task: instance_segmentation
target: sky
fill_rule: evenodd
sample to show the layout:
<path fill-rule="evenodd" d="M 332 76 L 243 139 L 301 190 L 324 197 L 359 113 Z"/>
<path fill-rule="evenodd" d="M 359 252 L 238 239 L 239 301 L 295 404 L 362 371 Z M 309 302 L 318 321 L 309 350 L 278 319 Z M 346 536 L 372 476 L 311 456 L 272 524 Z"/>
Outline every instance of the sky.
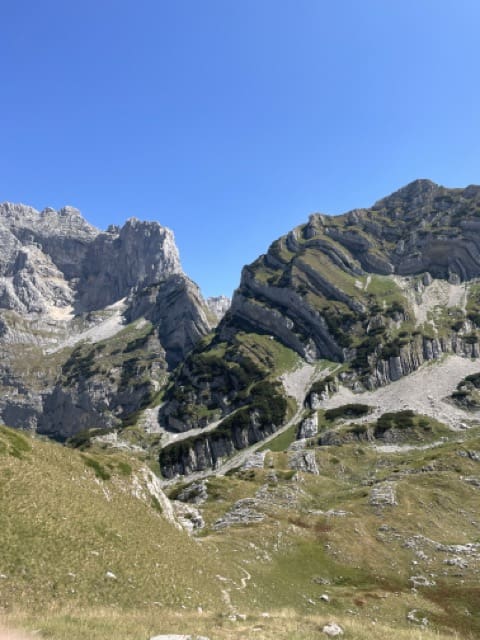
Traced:
<path fill-rule="evenodd" d="M 241 268 L 266 251 L 271 242 L 318 211 L 333 214 L 368 205 L 417 178 L 427 178 L 453 188 L 480 182 L 480 85 L 478 81 L 480 8 L 478 0 L 117 0 L 0 0 L 0 201 L 22 202 L 38 208 L 76 206 L 88 221 L 102 229 L 132 217 L 157 221 L 173 229 L 186 273 L 199 284 L 205 296 L 231 294 L 239 284 Z"/>

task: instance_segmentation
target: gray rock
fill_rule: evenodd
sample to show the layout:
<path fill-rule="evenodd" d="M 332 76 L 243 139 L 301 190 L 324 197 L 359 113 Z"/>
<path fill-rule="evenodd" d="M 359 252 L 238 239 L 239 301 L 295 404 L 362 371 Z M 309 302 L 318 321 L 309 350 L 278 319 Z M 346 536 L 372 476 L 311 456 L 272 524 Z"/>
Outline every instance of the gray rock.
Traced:
<path fill-rule="evenodd" d="M 372 506 L 384 507 L 397 505 L 395 483 L 389 482 L 385 482 L 373 486 L 370 495 L 369 501 Z"/>
<path fill-rule="evenodd" d="M 425 576 L 419 575 L 415 576 L 413 576 L 409 578 L 409 580 L 415 588 L 418 587 L 426 587 L 435 586 L 435 581 Z"/>
<path fill-rule="evenodd" d="M 206 298 L 206 302 L 207 306 L 212 313 L 219 322 L 224 316 L 229 309 L 231 304 L 231 299 L 222 295 L 220 296 Z"/>
<path fill-rule="evenodd" d="M 428 624 L 428 619 L 422 615 L 420 611 L 416 609 L 413 609 L 408 612 L 406 617 L 408 621 L 421 626 L 427 626 Z"/>
<path fill-rule="evenodd" d="M 191 505 L 175 500 L 171 502 L 176 519 L 182 527 L 190 533 L 200 530 L 205 527 L 205 522 L 199 510 Z"/>
<path fill-rule="evenodd" d="M 264 464 L 265 458 L 267 451 L 258 451 L 249 455 L 246 459 L 242 466 L 242 469 L 264 469 Z"/>
<path fill-rule="evenodd" d="M 325 625 L 324 625 L 322 629 L 323 633 L 331 637 L 334 637 L 344 635 L 344 631 L 342 627 L 336 623 L 335 622 L 331 622 Z"/>
<path fill-rule="evenodd" d="M 475 487 L 480 488 L 480 478 L 476 477 L 462 477 L 463 481 Z"/>
<path fill-rule="evenodd" d="M 304 439 L 314 437 L 318 432 L 318 417 L 317 413 L 313 413 L 312 415 L 304 419 L 301 423 L 299 427 L 297 435 L 297 439 Z"/>
<path fill-rule="evenodd" d="M 191 484 L 184 488 L 177 496 L 177 500 L 190 503 L 197 504 L 201 504 L 205 502 L 208 498 L 208 494 L 207 485 L 205 481 L 199 481 Z"/>
<path fill-rule="evenodd" d="M 219 530 L 235 525 L 243 525 L 255 523 L 263 521 L 266 518 L 264 514 L 257 510 L 259 503 L 256 498 L 246 498 L 237 501 L 230 511 L 228 512 L 214 524 L 214 529 Z"/>
<path fill-rule="evenodd" d="M 289 452 L 288 463 L 289 467 L 294 470 L 319 475 L 319 470 L 317 465 L 314 451 L 300 450 Z"/>
<path fill-rule="evenodd" d="M 480 462 L 480 452 L 472 450 L 460 450 L 457 452 L 459 456 L 463 457 L 467 457 L 474 461 L 479 462 Z"/>

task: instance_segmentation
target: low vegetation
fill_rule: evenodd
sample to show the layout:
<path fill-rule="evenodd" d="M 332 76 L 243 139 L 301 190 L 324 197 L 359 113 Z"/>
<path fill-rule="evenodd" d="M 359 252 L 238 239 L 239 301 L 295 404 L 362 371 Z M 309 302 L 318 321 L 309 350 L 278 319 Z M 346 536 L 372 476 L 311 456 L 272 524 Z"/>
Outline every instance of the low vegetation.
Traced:
<path fill-rule="evenodd" d="M 410 449 L 408 454 L 379 452 L 368 442 L 357 441 L 334 446 L 311 446 L 320 474 L 298 473 L 291 468 L 290 434 L 282 434 L 266 454 L 264 467 L 238 471 L 206 481 L 207 501 L 199 506 L 206 525 L 193 539 L 166 521 L 158 499 L 145 491 L 141 462 L 130 456 L 91 448 L 81 453 L 1 427 L 0 434 L 1 529 L 3 533 L 0 558 L 0 604 L 3 624 L 36 631 L 38 637 L 66 640 L 150 637 L 160 633 L 194 633 L 213 638 L 238 639 L 249 637 L 308 640 L 319 636 L 324 625 L 333 620 L 343 628 L 346 638 L 409 638 L 473 640 L 480 632 L 480 620 L 475 605 L 480 560 L 474 551 L 462 569 L 444 562 L 457 556 L 447 546 L 478 542 L 478 487 L 464 480 L 478 475 L 474 452 L 480 450 L 480 436 L 472 429 L 459 444 L 451 436 L 429 449 Z M 378 421 L 385 428 L 407 431 L 440 429 L 436 422 L 406 411 L 382 415 Z M 218 523 L 246 499 L 250 509 L 264 517 L 252 522 L 248 513 L 236 523 L 218 528 Z M 411 588 L 413 576 L 427 576 L 433 584 Z M 382 486 L 391 487 L 392 502 L 382 502 Z M 426 628 L 406 617 L 413 611 L 412 618 L 429 619 Z M 176 499 L 188 482 L 172 490 L 171 497 Z"/>

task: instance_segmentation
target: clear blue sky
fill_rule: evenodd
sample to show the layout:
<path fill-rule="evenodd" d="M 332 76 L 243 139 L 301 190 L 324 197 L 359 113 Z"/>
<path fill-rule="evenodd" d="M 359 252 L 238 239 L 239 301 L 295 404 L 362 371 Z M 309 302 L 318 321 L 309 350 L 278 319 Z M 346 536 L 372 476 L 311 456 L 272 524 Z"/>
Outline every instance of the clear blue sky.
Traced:
<path fill-rule="evenodd" d="M 102 228 L 132 216 L 156 220 L 174 230 L 185 270 L 207 295 L 230 294 L 238 284 L 241 267 L 265 251 L 272 240 L 305 220 L 312 211 L 335 213 L 367 205 L 418 177 L 426 177 L 451 187 L 480 182 L 480 105 L 479 61 L 480 3 L 476 0 L 46 0 L 0 0 L 1 47 L 0 62 L 0 201 L 24 202 L 40 209 L 68 204 L 78 207 L 90 222 Z"/>

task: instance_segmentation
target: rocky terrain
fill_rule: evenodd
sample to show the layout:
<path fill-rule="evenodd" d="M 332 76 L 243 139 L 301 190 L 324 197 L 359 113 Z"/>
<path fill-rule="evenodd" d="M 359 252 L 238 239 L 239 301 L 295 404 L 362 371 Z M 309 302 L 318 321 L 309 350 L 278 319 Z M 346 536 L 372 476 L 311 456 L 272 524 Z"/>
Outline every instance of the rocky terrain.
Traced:
<path fill-rule="evenodd" d="M 0 241 L 2 248 L 0 267 L 1 394 L 0 415 L 7 424 L 48 434 L 63 439 L 87 428 L 112 427 L 148 404 L 164 384 L 169 370 L 175 367 L 216 322 L 195 284 L 183 273 L 172 232 L 155 222 L 141 222 L 133 217 L 122 227 L 111 227 L 104 233 L 88 224 L 76 209 L 67 207 L 57 212 L 50 208 L 40 212 L 29 207 L 5 203 L 0 206 Z"/>
<path fill-rule="evenodd" d="M 196 285 L 183 273 L 171 232 L 158 224 L 132 220 L 101 233 L 72 209 L 37 211 L 22 205 L 0 205 L 0 240 L 4 247 L 0 263 L 0 416 L 11 428 L 0 426 L 0 628 L 15 626 L 55 640 L 180 637 L 286 639 L 337 636 L 359 640 L 479 638 L 480 348 L 480 186 L 451 190 L 421 179 L 368 208 L 337 216 L 316 215 L 271 245 L 267 252 L 246 268 L 232 302 L 223 297 L 204 301 Z"/>
<path fill-rule="evenodd" d="M 480 324 L 480 188 L 450 189 L 420 179 L 376 203 L 369 209 L 355 210 L 340 216 L 312 215 L 307 222 L 273 243 L 267 253 L 243 270 L 240 286 L 234 295 L 230 309 L 208 343 L 201 342 L 185 360 L 166 396 L 159 421 L 166 429 L 186 431 L 217 422 L 217 430 L 169 445 L 161 455 L 161 465 L 169 475 L 183 469 L 193 470 L 216 464 L 217 459 L 266 436 L 288 419 L 286 405 L 284 417 L 273 423 L 266 409 L 268 429 L 257 429 L 263 414 L 251 391 L 279 380 L 286 350 L 313 366 L 326 360 L 340 369 L 336 380 L 355 394 L 385 386 L 417 370 L 421 366 L 451 353 L 474 361 L 479 356 L 478 331 Z M 319 372 L 317 383 L 325 386 Z M 225 438 L 225 426 L 232 435 Z M 277 392 L 267 394 L 275 399 Z"/>
<path fill-rule="evenodd" d="M 336 216 L 316 215 L 272 244 L 267 252 L 243 270 L 240 286 L 231 301 L 223 296 L 204 301 L 196 285 L 182 271 L 172 233 L 158 224 L 131 219 L 122 227 L 111 227 L 103 233 L 89 225 L 74 208 L 38 212 L 22 205 L 3 204 L 0 209 L 0 239 L 5 248 L 0 267 L 0 316 L 2 363 L 0 412 L 6 424 L 29 429 L 63 440 L 81 435 L 80 442 L 87 441 L 90 433 L 114 429 L 121 438 L 125 428 L 137 427 L 136 439 L 156 457 L 166 478 L 216 468 L 233 454 L 271 436 L 302 414 L 313 382 L 326 398 L 341 386 L 355 394 L 386 386 L 416 371 L 422 365 L 451 354 L 474 360 L 479 356 L 478 329 L 480 325 L 480 188 L 450 189 L 420 179 L 367 208 Z M 476 394 L 452 389 L 459 410 L 474 408 Z M 160 433 L 153 448 L 148 433 Z M 295 374 L 310 366 L 307 378 Z"/>

